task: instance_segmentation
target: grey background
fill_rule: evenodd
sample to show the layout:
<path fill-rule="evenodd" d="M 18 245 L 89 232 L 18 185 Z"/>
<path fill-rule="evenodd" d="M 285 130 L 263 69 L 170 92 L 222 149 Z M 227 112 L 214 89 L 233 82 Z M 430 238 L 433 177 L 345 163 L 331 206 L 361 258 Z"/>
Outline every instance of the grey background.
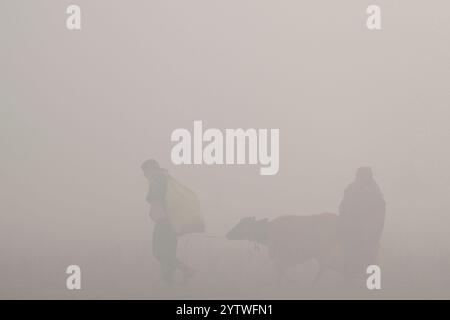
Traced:
<path fill-rule="evenodd" d="M 210 0 L 112 1 L 0 0 L 0 298 L 349 298 L 450 298 L 449 208 L 450 156 L 449 148 L 450 3 L 446 0 L 422 1 L 328 1 Z M 153 156 L 175 176 L 198 192 L 206 215 L 208 234 L 222 236 L 243 216 L 274 217 L 287 213 L 304 214 L 336 211 L 343 192 L 359 166 L 370 165 L 387 201 L 387 212 L 381 252 L 382 291 L 343 290 L 339 276 L 331 272 L 317 289 L 306 289 L 315 266 L 309 263 L 291 272 L 298 282 L 283 286 L 272 282 L 273 272 L 265 251 L 254 251 L 251 244 L 192 235 L 180 241 L 179 254 L 198 270 L 190 286 L 168 291 L 160 282 L 158 265 L 151 253 L 151 222 L 145 197 L 147 185 L 140 169 L 141 162 Z M 206 128 L 280 128 L 280 170 L 278 176 L 259 176 L 258 166 L 172 166 L 170 159 L 170 133 L 181 126 L 192 130 L 193 120 L 202 120 Z M 82 266 L 82 291 L 72 292 L 65 290 L 65 268 L 71 263 Z M 67 5 L 78 4 L 82 10 L 82 31 L 72 32 L 65 29 Z M 367 31 L 365 9 L 372 3 L 382 7 L 382 31 Z"/>

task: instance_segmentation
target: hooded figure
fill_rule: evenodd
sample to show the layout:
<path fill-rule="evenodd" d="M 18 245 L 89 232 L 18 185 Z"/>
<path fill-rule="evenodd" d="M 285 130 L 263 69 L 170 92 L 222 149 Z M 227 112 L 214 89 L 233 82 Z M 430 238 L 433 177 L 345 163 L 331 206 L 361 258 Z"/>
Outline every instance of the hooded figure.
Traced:
<path fill-rule="evenodd" d="M 167 211 L 166 204 L 166 195 L 168 179 L 168 175 L 167 170 L 161 168 L 156 160 L 151 159 L 144 162 L 141 167 L 149 184 L 149 189 L 145 200 L 151 205 L 150 216 L 155 223 L 153 234 L 153 254 L 160 263 L 162 271 L 163 280 L 169 285 L 173 284 L 176 268 L 182 272 L 183 280 L 186 281 L 189 277 L 193 275 L 193 271 L 176 257 L 177 253 L 177 246 L 178 236 L 170 221 Z"/>
<path fill-rule="evenodd" d="M 385 203 L 383 195 L 380 190 L 372 175 L 372 171 L 370 167 L 362 167 L 357 170 L 355 181 L 350 184 L 345 191 L 344 196 L 339 206 L 338 237 L 341 246 L 345 264 L 347 271 L 354 272 L 358 272 L 364 270 L 368 265 L 376 263 L 379 244 L 384 224 L 385 216 Z"/>

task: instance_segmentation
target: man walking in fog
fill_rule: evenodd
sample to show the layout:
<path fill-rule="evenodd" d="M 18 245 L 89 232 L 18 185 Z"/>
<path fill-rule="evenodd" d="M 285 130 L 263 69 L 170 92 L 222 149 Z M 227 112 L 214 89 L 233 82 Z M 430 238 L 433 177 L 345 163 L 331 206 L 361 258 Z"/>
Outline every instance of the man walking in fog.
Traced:
<path fill-rule="evenodd" d="M 177 249 L 178 235 L 169 218 L 166 205 L 166 196 L 168 185 L 168 174 L 166 170 L 160 167 L 157 161 L 151 159 L 144 162 L 141 167 L 148 181 L 149 187 L 148 193 L 146 198 L 147 202 L 151 205 L 150 216 L 155 223 L 153 234 L 153 254 L 160 263 L 162 272 L 162 277 L 165 283 L 171 287 L 174 283 L 174 276 L 177 269 L 181 271 L 183 279 L 186 282 L 193 274 L 193 270 L 186 265 L 177 258 Z"/>
<path fill-rule="evenodd" d="M 355 181 L 350 184 L 345 191 L 344 196 L 339 206 L 338 237 L 341 246 L 344 259 L 345 270 L 350 273 L 358 273 L 366 268 L 369 264 L 375 264 L 377 260 L 378 248 L 384 225 L 385 215 L 385 203 L 383 195 L 379 187 L 373 178 L 371 167 L 362 167 L 357 170 Z"/>

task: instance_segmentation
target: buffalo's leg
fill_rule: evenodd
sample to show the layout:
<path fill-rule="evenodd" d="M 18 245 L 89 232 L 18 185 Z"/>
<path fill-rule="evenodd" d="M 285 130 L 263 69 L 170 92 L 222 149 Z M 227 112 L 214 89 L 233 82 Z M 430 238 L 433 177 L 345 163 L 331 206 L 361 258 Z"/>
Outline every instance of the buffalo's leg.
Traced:
<path fill-rule="evenodd" d="M 278 278 L 278 282 L 283 283 L 288 281 L 287 272 L 286 273 L 287 265 L 279 260 L 277 260 L 275 264 L 277 270 Z"/>
<path fill-rule="evenodd" d="M 317 273 L 312 282 L 312 285 L 315 286 L 318 284 L 326 270 L 325 266 L 322 262 L 318 261 L 318 269 Z"/>

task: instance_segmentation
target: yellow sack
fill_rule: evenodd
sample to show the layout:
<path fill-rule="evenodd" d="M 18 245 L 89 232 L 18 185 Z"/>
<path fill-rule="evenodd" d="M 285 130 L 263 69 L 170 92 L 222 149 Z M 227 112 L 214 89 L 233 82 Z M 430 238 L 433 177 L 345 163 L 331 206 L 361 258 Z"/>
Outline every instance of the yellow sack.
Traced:
<path fill-rule="evenodd" d="M 204 232 L 204 221 L 198 197 L 192 190 L 181 184 L 168 174 L 167 184 L 166 201 L 166 207 L 169 218 L 178 235 L 189 233 Z"/>

